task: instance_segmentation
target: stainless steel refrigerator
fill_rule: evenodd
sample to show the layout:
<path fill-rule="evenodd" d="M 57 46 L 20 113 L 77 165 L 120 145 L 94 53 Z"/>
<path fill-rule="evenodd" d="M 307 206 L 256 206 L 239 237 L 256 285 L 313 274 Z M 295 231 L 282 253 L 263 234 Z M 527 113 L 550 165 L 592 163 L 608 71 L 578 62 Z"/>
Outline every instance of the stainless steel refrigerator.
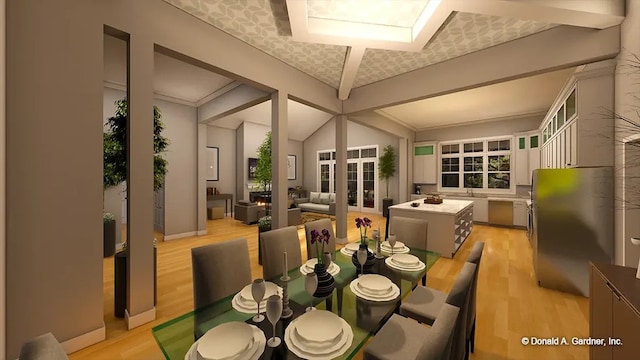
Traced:
<path fill-rule="evenodd" d="M 545 169 L 534 170 L 533 175 L 532 207 L 533 215 L 533 228 L 531 241 L 535 274 L 540 286 L 561 291 L 589 296 L 589 261 L 611 263 L 614 255 L 614 175 L 612 167 L 591 167 L 589 168 Z"/>

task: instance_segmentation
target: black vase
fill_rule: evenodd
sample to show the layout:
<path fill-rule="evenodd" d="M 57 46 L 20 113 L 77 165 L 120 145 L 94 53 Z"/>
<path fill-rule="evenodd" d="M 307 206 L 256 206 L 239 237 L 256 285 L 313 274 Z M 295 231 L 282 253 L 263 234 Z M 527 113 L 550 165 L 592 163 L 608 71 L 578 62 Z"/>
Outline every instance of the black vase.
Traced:
<path fill-rule="evenodd" d="M 369 274 L 374 273 L 373 270 L 376 260 L 375 256 L 368 248 L 367 244 L 360 244 L 360 249 L 367 248 L 367 260 L 362 268 L 365 274 Z M 357 251 L 352 256 L 352 262 L 356 268 L 356 274 L 361 274 L 361 266 L 357 258 Z"/>
<path fill-rule="evenodd" d="M 317 275 L 318 283 L 317 288 L 313 295 L 315 297 L 320 298 L 324 298 L 331 295 L 335 287 L 335 282 L 333 276 L 327 272 L 327 268 L 323 265 L 317 263 L 314 267 L 314 271 Z"/>

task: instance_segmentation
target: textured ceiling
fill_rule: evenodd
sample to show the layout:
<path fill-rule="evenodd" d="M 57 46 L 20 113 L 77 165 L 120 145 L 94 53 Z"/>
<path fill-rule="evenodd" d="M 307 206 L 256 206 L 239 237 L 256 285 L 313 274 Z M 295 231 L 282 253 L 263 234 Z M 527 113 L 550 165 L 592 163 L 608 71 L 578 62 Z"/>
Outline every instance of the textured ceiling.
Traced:
<path fill-rule="evenodd" d="M 339 85 L 347 49 L 343 46 L 303 43 L 292 41 L 289 35 L 281 35 L 288 27 L 288 16 L 284 2 L 264 0 L 239 1 L 235 0 L 163 0 L 173 5 L 231 35 L 265 52 L 335 88 Z"/>
<path fill-rule="evenodd" d="M 422 52 L 406 52 L 372 49 L 367 49 L 359 69 L 353 87 L 358 87 L 460 56 L 552 28 L 557 25 L 524 20 L 467 13 L 455 13 L 434 38 L 430 41 Z"/>

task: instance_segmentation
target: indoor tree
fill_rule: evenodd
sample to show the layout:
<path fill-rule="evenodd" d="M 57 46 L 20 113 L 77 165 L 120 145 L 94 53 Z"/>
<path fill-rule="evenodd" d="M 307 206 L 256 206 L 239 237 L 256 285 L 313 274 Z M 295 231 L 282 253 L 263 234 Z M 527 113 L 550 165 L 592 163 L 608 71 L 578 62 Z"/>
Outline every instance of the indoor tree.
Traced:
<path fill-rule="evenodd" d="M 386 184 L 386 189 L 385 198 L 389 198 L 389 179 L 395 175 L 396 168 L 395 161 L 396 156 L 394 147 L 388 144 L 383 150 L 383 154 L 379 158 L 378 169 L 379 167 L 379 175 L 380 179 L 384 180 Z"/>
<path fill-rule="evenodd" d="M 266 135 L 266 138 L 258 148 L 257 151 L 258 160 L 256 168 L 256 180 L 262 187 L 264 191 L 270 190 L 270 186 L 272 179 L 272 134 L 270 130 Z"/>

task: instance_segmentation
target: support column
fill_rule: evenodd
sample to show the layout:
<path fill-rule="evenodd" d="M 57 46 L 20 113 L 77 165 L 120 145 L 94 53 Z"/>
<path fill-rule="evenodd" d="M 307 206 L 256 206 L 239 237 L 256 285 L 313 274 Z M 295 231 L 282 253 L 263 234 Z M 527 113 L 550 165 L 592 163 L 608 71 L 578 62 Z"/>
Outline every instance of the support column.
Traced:
<path fill-rule="evenodd" d="M 272 110 L 272 196 L 271 212 L 272 218 L 272 228 L 274 229 L 288 226 L 287 199 L 288 191 L 287 168 L 288 134 L 288 93 L 280 91 L 274 91 L 271 96 Z"/>
<path fill-rule="evenodd" d="M 347 115 L 338 115 L 335 122 L 336 144 L 336 174 L 335 172 L 336 185 L 336 242 L 340 244 L 345 244 L 348 242 L 347 235 L 347 212 L 348 208 L 347 201 Z"/>
<path fill-rule="evenodd" d="M 206 175 L 207 155 L 206 151 L 207 141 L 207 125 L 197 123 L 197 154 L 198 158 L 197 163 L 197 223 L 197 235 L 207 235 L 207 214 Z"/>
<path fill-rule="evenodd" d="M 155 319 L 154 297 L 153 246 L 153 216 L 154 198 L 153 183 L 154 179 L 153 142 L 153 81 L 154 47 L 153 42 L 143 35 L 130 35 L 128 46 L 128 115 L 127 126 L 128 130 L 127 205 L 127 239 L 128 245 L 127 278 L 128 294 L 125 318 L 129 330 Z"/>
<path fill-rule="evenodd" d="M 409 184 L 412 177 L 410 166 L 411 165 L 409 161 L 410 155 L 407 138 L 400 138 L 398 141 L 398 148 L 399 162 L 397 170 L 399 187 L 399 192 L 398 203 L 402 203 L 408 201 L 408 197 L 410 185 Z"/>

